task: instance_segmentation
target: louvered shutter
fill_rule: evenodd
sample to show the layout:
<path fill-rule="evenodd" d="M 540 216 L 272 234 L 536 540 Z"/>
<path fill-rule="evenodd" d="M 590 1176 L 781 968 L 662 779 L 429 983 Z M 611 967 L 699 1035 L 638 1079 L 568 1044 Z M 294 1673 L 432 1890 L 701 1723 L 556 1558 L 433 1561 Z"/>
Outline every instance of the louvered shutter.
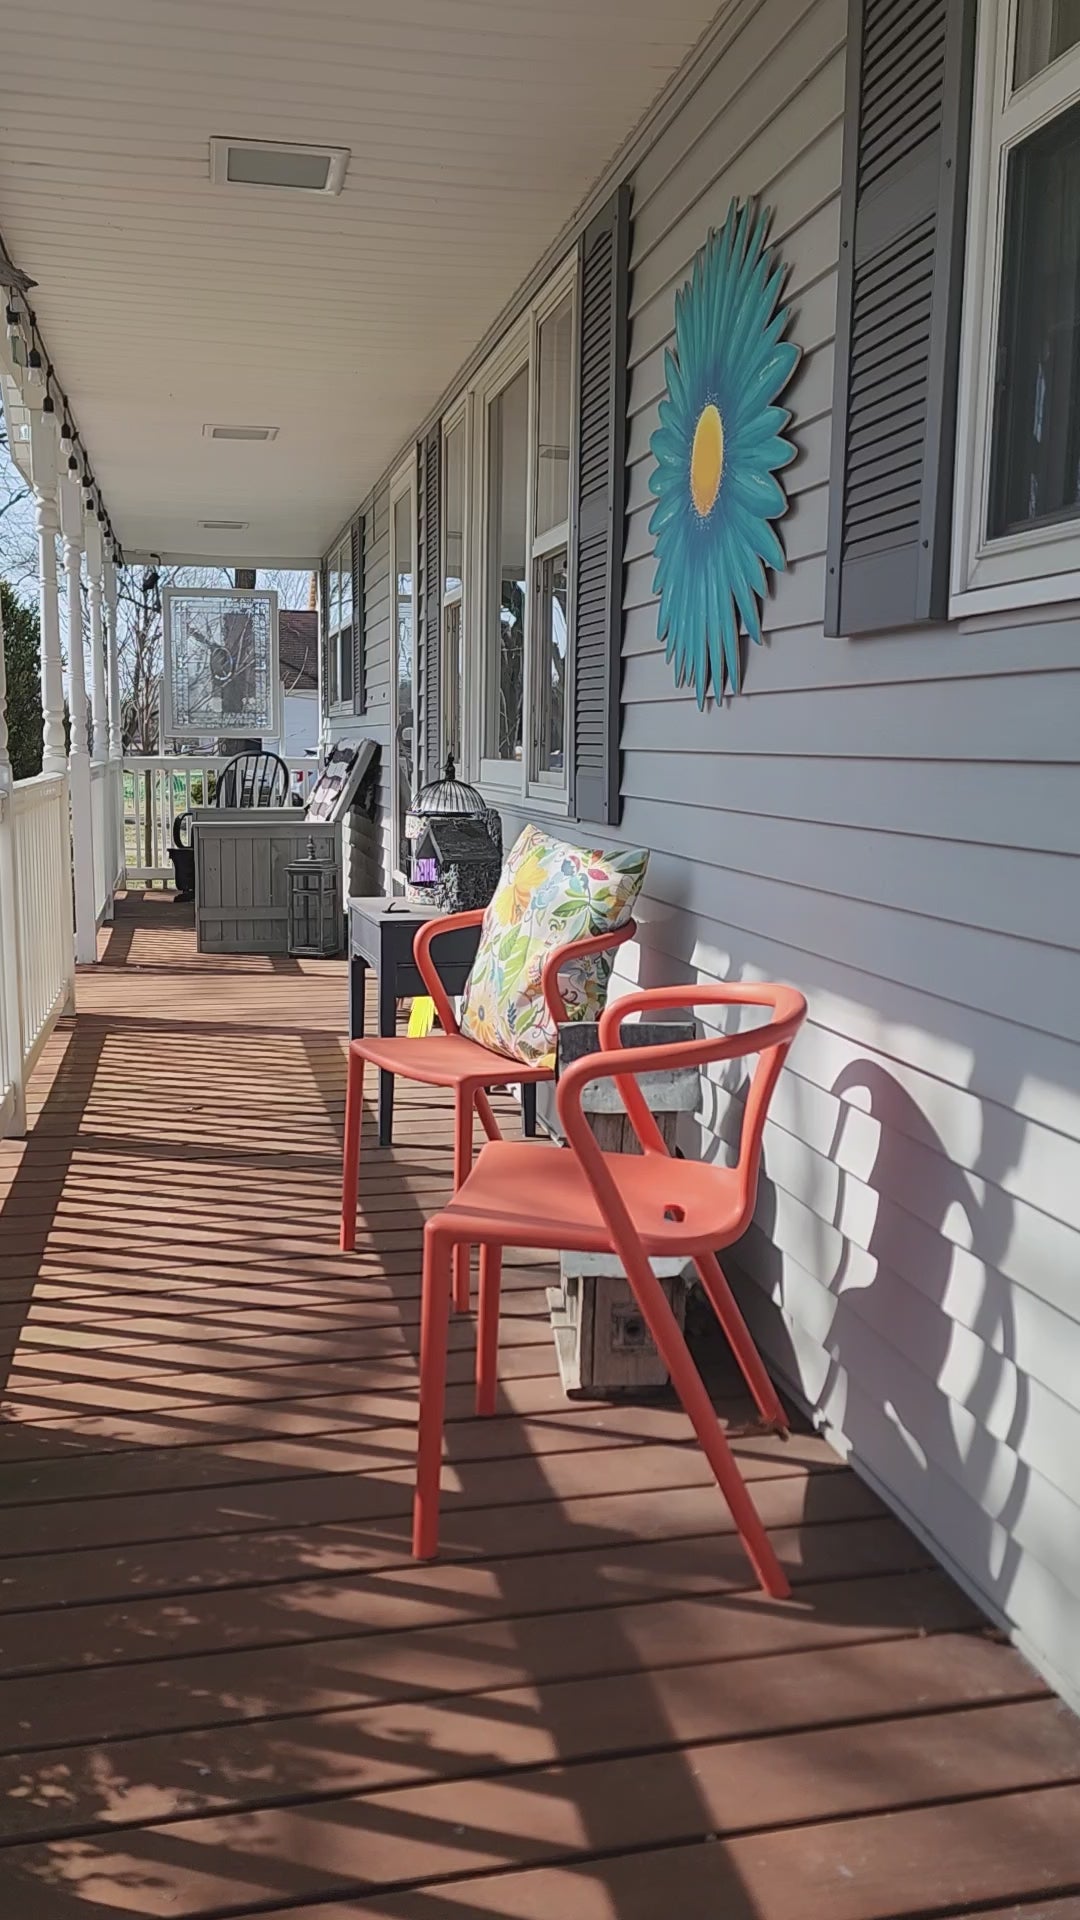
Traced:
<path fill-rule="evenodd" d="M 366 667 L 364 594 L 365 542 L 365 520 L 362 512 L 353 524 L 351 532 L 353 710 L 358 716 L 366 713 Z"/>
<path fill-rule="evenodd" d="M 327 567 L 324 563 L 319 569 L 318 582 L 318 603 L 320 710 L 322 716 L 329 714 L 329 653 L 328 632 L 329 610 L 328 577 Z"/>
<path fill-rule="evenodd" d="M 829 635 L 854 634 L 942 619 L 947 613 L 957 378 L 973 67 L 975 0 L 850 0 L 849 33 L 825 626 Z"/>
<path fill-rule="evenodd" d="M 420 518 L 419 522 L 418 559 L 420 575 L 418 668 L 420 697 L 417 753 L 422 756 L 422 778 L 429 781 L 437 777 L 441 756 L 440 697 L 439 681 L 441 614 L 440 472 L 441 462 L 441 430 L 437 424 L 418 446 Z"/>
<path fill-rule="evenodd" d="M 580 249 L 576 488 L 576 536 L 572 566 L 574 591 L 572 811 L 577 819 L 617 825 L 621 813 L 619 763 L 626 428 L 629 188 L 622 186 L 586 229 Z"/>

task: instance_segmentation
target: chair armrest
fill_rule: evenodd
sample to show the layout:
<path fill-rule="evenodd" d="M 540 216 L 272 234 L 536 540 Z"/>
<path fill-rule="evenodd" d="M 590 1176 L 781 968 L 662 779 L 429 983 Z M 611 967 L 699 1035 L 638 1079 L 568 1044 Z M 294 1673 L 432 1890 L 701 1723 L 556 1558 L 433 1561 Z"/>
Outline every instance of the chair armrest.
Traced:
<path fill-rule="evenodd" d="M 413 942 L 414 961 L 428 993 L 434 1004 L 439 1021 L 446 1033 L 455 1034 L 459 1030 L 451 1005 L 430 950 L 433 942 L 441 936 L 463 928 L 482 925 L 486 909 L 477 909 L 444 916 L 426 923 L 418 929 Z"/>
<path fill-rule="evenodd" d="M 598 935 L 587 936 L 555 948 L 548 955 L 543 964 L 541 979 L 544 998 L 548 1013 L 556 1029 L 570 1019 L 558 986 L 558 975 L 567 962 L 617 948 L 634 937 L 637 931 L 636 922 L 631 918 L 621 926 Z"/>

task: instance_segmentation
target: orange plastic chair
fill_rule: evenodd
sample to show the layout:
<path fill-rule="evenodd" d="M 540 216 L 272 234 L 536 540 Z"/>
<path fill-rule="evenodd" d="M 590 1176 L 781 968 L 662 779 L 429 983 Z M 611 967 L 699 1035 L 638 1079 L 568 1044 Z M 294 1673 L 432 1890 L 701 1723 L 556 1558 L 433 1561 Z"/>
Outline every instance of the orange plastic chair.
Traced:
<path fill-rule="evenodd" d="M 600 1053 L 574 1062 L 559 1080 L 556 1101 L 570 1151 L 528 1142 L 488 1144 L 444 1211 L 427 1222 L 424 1241 L 418 1454 L 413 1530 L 414 1557 L 430 1560 L 437 1551 L 451 1269 L 463 1248 L 481 1247 L 476 1381 L 478 1414 L 495 1411 L 500 1279 L 504 1247 L 615 1253 L 620 1257 L 648 1328 L 724 1495 L 757 1577 L 770 1597 L 787 1598 L 790 1590 L 649 1258 L 678 1256 L 692 1260 L 763 1419 L 784 1434 L 787 1418 L 716 1258 L 717 1250 L 736 1241 L 749 1226 L 755 1206 L 765 1116 L 784 1058 L 807 1010 L 804 996 L 787 986 L 735 984 L 704 988 L 671 987 L 632 993 L 604 1011 L 599 1023 Z M 738 1163 L 731 1169 L 671 1157 L 636 1079 L 643 1073 L 757 1055 L 746 1099 Z M 702 1005 L 769 1007 L 769 1021 L 743 1032 L 625 1050 L 620 1029 L 628 1014 Z M 589 1081 L 614 1076 L 643 1155 L 602 1153 L 582 1112 L 582 1093 Z"/>
<path fill-rule="evenodd" d="M 422 1038 L 366 1036 L 350 1042 L 347 1080 L 340 1245 L 344 1252 L 355 1247 L 364 1073 L 367 1064 L 417 1082 L 455 1089 L 454 1188 L 458 1189 L 472 1165 L 475 1110 L 489 1141 L 502 1141 L 487 1095 L 488 1090 L 511 1084 L 534 1083 L 553 1079 L 553 1068 L 523 1063 L 462 1035 L 430 949 L 441 935 L 483 922 L 484 909 L 448 915 L 424 924 L 414 937 L 414 958 L 443 1030 Z M 556 1027 L 570 1019 L 558 987 L 559 972 L 572 960 L 617 948 L 636 934 L 636 923 L 631 919 L 619 928 L 554 947 L 544 959 L 541 982 L 548 1015 Z M 467 1311 L 470 1303 L 469 1254 L 463 1244 L 455 1257 L 454 1305 L 460 1311 Z"/>

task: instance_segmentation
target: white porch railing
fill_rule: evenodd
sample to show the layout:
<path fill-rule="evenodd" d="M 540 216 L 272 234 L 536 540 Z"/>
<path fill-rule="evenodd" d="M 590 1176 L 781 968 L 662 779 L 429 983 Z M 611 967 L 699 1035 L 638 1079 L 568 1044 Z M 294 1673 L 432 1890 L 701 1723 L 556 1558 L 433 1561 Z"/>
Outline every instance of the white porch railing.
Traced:
<path fill-rule="evenodd" d="M 66 776 L 40 776 L 15 783 L 2 799 L 3 816 L 0 827 L 5 839 L 0 922 L 0 1132 L 24 1125 L 24 1087 L 59 1014 L 73 1003 L 74 975 L 70 817 Z"/>
<path fill-rule="evenodd" d="M 216 780 L 234 756 L 192 756 L 125 756 L 123 764 L 123 815 L 124 865 L 127 881 L 173 880 L 173 868 L 168 855 L 174 819 L 194 807 L 211 804 Z M 294 793 L 305 799 L 320 770 L 314 758 L 287 758 Z"/>

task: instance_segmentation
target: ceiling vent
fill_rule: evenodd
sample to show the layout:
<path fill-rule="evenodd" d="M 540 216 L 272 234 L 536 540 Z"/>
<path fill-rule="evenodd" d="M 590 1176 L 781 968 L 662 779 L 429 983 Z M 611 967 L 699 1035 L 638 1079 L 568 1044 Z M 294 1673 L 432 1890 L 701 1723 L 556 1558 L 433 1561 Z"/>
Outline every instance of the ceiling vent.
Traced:
<path fill-rule="evenodd" d="M 216 137 L 210 139 L 210 176 L 213 183 L 227 186 L 266 187 L 329 195 L 341 193 L 349 157 L 349 149 Z"/>
<path fill-rule="evenodd" d="M 277 426 L 236 425 L 207 423 L 202 428 L 203 436 L 211 439 L 250 442 L 263 442 L 275 439 L 279 431 Z"/>
<path fill-rule="evenodd" d="M 247 529 L 250 523 L 245 521 L 226 519 L 208 519 L 197 522 L 200 529 L 207 530 L 237 532 Z"/>

